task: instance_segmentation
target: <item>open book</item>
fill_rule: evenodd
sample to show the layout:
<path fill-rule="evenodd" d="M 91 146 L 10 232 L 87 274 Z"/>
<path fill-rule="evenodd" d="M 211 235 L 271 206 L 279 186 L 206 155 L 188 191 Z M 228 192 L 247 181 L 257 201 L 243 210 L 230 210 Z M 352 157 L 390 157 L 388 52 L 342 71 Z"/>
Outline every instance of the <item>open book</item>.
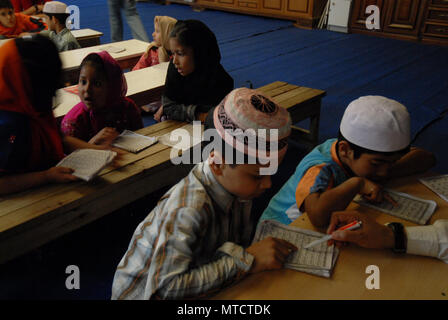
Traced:
<path fill-rule="evenodd" d="M 180 150 L 185 151 L 198 144 L 202 142 L 202 133 L 204 129 L 204 125 L 197 125 L 187 124 L 183 126 L 165 134 L 159 137 L 158 142 L 176 149 Z"/>
<path fill-rule="evenodd" d="M 394 206 L 389 202 L 385 200 L 380 203 L 373 203 L 363 199 L 359 194 L 353 200 L 361 205 L 369 207 L 411 222 L 423 225 L 430 219 L 437 206 L 436 201 L 422 199 L 405 193 L 384 189 L 388 194 L 398 205 Z"/>
<path fill-rule="evenodd" d="M 419 179 L 421 183 L 422 183 L 427 187 L 434 192 L 444 200 L 448 202 L 448 175 L 438 175 L 440 176 L 428 177 Z"/>
<path fill-rule="evenodd" d="M 150 137 L 139 134 L 128 130 L 124 130 L 114 141 L 112 145 L 119 148 L 126 150 L 130 152 L 137 153 L 146 148 L 156 143 L 158 138 L 154 137 Z"/>
<path fill-rule="evenodd" d="M 101 171 L 103 169 L 112 162 L 115 157 L 118 153 L 111 151 L 107 150 L 85 149 L 80 149 L 73 152 L 69 155 L 60 161 L 56 166 L 72 168 L 74 170 L 73 175 L 83 180 L 88 181 L 97 176 Z"/>
<path fill-rule="evenodd" d="M 276 238 L 283 239 L 295 245 L 299 249 L 290 254 L 283 267 L 324 277 L 330 277 L 339 254 L 339 250 L 334 245 L 330 246 L 325 242 L 305 250 L 304 246 L 313 241 L 319 239 L 326 235 L 321 233 L 296 227 L 285 225 L 275 221 L 269 220 L 265 220 L 260 223 L 257 229 L 253 242 L 257 242 L 269 236 Z"/>
<path fill-rule="evenodd" d="M 118 53 L 122 52 L 126 50 L 126 48 L 111 46 L 108 46 L 100 48 L 100 50 L 103 50 L 108 52 L 109 53 Z"/>

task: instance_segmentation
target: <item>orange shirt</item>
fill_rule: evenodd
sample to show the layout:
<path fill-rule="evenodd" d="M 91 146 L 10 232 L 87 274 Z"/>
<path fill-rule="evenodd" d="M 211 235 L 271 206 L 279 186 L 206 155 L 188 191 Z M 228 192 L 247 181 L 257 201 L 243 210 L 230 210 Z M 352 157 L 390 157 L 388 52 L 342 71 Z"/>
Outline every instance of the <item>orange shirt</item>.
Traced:
<path fill-rule="evenodd" d="M 19 13 L 15 13 L 16 18 L 16 22 L 14 27 L 8 28 L 0 24 L 0 35 L 8 37 L 15 37 L 19 35 L 24 32 L 39 32 L 43 30 L 47 29 L 47 26 L 42 20 L 36 19 L 30 16 Z"/>

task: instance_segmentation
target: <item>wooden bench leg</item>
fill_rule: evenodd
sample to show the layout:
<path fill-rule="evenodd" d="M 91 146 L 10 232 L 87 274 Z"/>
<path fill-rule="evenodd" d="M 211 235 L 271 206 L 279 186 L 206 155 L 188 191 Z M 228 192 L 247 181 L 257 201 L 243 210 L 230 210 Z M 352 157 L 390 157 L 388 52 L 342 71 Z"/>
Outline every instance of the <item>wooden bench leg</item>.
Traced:
<path fill-rule="evenodd" d="M 308 130 L 292 125 L 291 136 L 289 137 L 298 143 L 307 147 L 310 149 L 314 148 L 318 144 L 319 132 L 320 111 L 321 103 L 321 98 L 311 102 L 306 106 L 307 112 L 310 112 L 312 109 L 312 113 L 307 113 L 310 120 L 310 129 Z M 297 123 L 297 113 L 300 113 L 301 109 L 300 108 L 296 111 L 296 114 L 291 114 L 293 123 Z M 307 118 L 300 117 L 299 120 L 305 119 Z"/>

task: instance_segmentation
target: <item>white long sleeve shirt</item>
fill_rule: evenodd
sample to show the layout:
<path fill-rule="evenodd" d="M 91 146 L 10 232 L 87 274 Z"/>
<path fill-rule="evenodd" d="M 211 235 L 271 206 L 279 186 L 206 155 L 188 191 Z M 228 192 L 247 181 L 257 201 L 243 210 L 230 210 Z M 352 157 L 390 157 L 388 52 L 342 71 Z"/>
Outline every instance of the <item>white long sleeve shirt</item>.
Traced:
<path fill-rule="evenodd" d="M 444 219 L 438 220 L 432 225 L 426 226 L 405 227 L 407 235 L 407 253 L 410 254 L 421 255 L 439 258 L 446 263 L 448 263 L 448 219 Z"/>

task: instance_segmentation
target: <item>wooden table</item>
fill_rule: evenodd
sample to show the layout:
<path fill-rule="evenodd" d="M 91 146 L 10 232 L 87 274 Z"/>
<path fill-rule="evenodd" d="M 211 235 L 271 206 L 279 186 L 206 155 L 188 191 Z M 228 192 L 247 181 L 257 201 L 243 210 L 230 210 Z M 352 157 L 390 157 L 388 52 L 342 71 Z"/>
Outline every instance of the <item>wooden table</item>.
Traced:
<path fill-rule="evenodd" d="M 170 160 L 170 147 L 158 143 L 137 154 L 126 153 L 119 161 L 119 168 L 109 167 L 103 170 L 98 177 L 90 182 L 79 181 L 66 184 L 54 184 L 44 186 L 8 196 L 0 196 L 0 263 L 7 261 L 76 229 L 165 186 L 175 184 L 190 171 L 192 165 L 173 165 Z M 160 136 L 186 124 L 174 121 L 166 121 L 137 131 L 142 134 L 154 136 Z"/>
<path fill-rule="evenodd" d="M 326 92 L 322 90 L 298 86 L 286 83 L 287 82 L 277 81 L 259 88 L 257 90 L 269 96 L 278 104 L 282 107 L 286 108 L 290 113 L 293 124 L 309 118 L 310 120 L 310 129 L 308 130 L 293 125 L 292 127 L 291 138 L 311 148 L 312 148 L 318 144 L 319 121 L 320 117 L 321 100 L 326 94 Z"/>
<path fill-rule="evenodd" d="M 85 29 L 71 30 L 71 32 L 78 42 L 82 48 L 88 47 L 95 46 L 100 44 L 100 37 L 104 35 L 103 33 L 92 29 L 87 28 Z"/>
<path fill-rule="evenodd" d="M 74 84 L 78 82 L 79 74 L 79 68 L 82 61 L 89 53 L 103 51 L 105 47 L 112 46 L 118 48 L 125 48 L 124 51 L 117 53 L 109 53 L 120 65 L 122 69 L 132 68 L 138 61 L 141 56 L 146 50 L 149 44 L 150 43 L 134 39 L 88 47 L 59 53 L 62 63 L 64 85 L 66 83 Z"/>
<path fill-rule="evenodd" d="M 103 36 L 103 33 L 92 29 L 80 29 L 76 30 L 71 30 L 71 32 L 78 42 L 82 48 L 100 45 L 100 37 Z M 0 39 L 0 46 L 6 41 L 9 39 Z"/>
<path fill-rule="evenodd" d="M 165 62 L 154 66 L 134 71 L 131 71 L 124 74 L 128 85 L 127 97 L 131 98 L 138 106 L 144 105 L 160 99 L 162 93 L 165 85 L 166 74 L 169 62 Z M 63 89 L 57 89 L 53 110 L 55 117 L 62 117 L 75 105 L 80 102 L 79 96 Z"/>
<path fill-rule="evenodd" d="M 448 299 L 448 264 L 434 258 L 402 254 L 395 254 L 388 250 L 381 250 L 365 249 L 351 245 L 341 249 L 332 277 L 328 279 L 300 272 L 287 269 L 263 272 L 249 276 L 239 283 L 222 291 L 214 299 L 280 299 L 284 300 L 293 299 L 365 299 Z M 431 225 L 437 219 L 448 219 L 448 204 L 412 177 L 400 179 L 389 185 L 392 189 L 408 193 L 422 198 L 434 200 L 439 205 L 430 221 Z M 351 203 L 350 208 L 359 210 L 374 217 L 379 223 L 394 222 L 400 222 L 407 226 L 411 226 L 416 224 Z M 380 290 L 366 290 L 365 282 L 368 276 L 365 272 L 368 265 L 377 265 L 380 270 Z M 306 214 L 294 221 L 293 225 L 307 229 L 317 230 L 311 225 Z"/>

